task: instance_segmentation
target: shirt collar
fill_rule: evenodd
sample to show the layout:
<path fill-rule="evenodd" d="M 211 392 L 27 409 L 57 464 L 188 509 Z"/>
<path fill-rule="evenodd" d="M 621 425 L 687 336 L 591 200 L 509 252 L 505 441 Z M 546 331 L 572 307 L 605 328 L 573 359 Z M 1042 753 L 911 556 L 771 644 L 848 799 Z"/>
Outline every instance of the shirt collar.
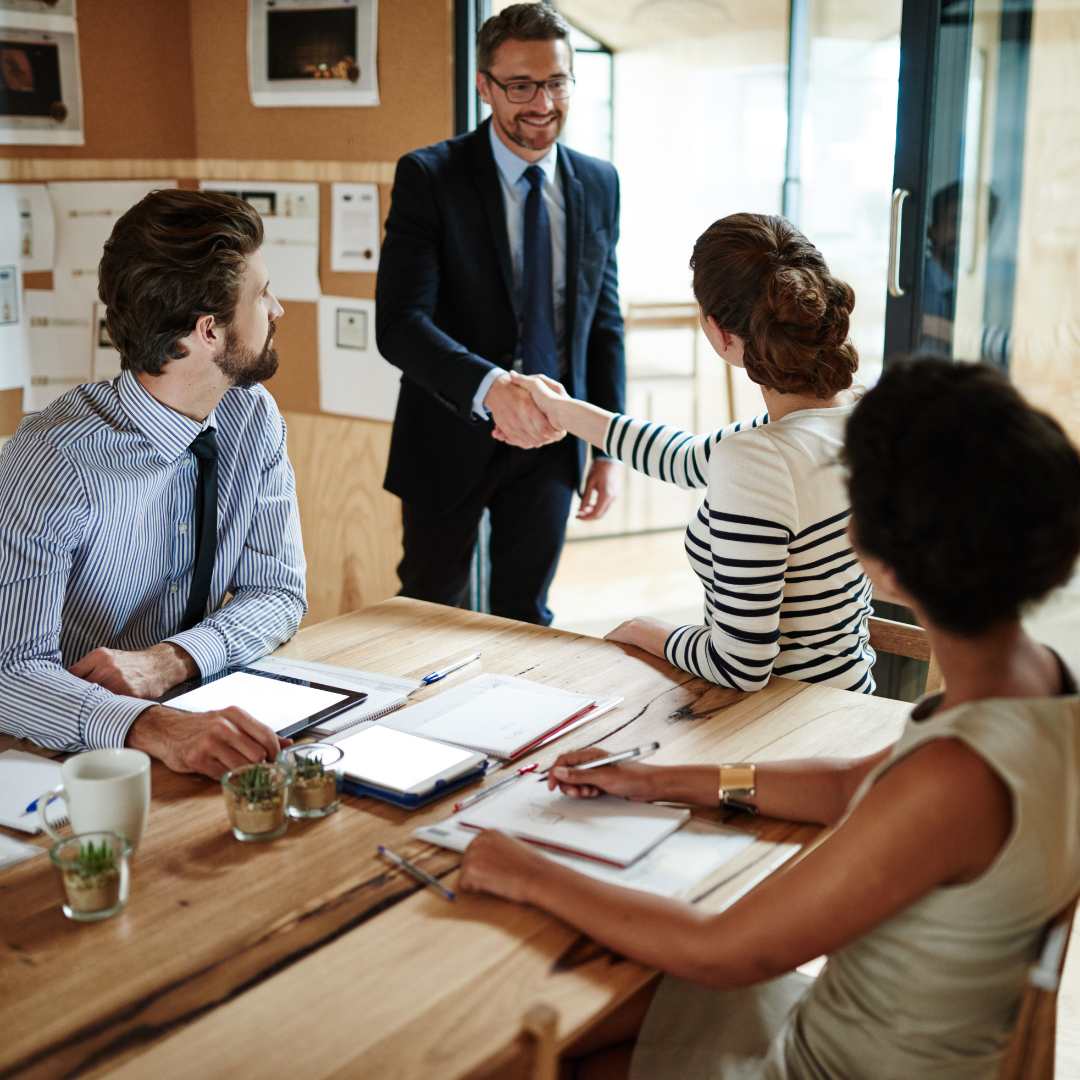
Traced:
<path fill-rule="evenodd" d="M 186 417 L 156 400 L 142 385 L 131 370 L 123 370 L 116 383 L 121 405 L 128 417 L 136 428 L 166 461 L 174 461 L 187 452 L 192 441 L 204 430 L 215 425 L 213 411 L 201 424 Z"/>
<path fill-rule="evenodd" d="M 495 161 L 504 180 L 512 187 L 517 184 L 532 163 L 526 161 L 505 146 L 497 134 L 492 120 L 489 124 L 489 135 Z M 540 166 L 550 184 L 555 185 L 557 173 L 557 158 L 558 144 L 554 143 L 550 148 L 546 155 L 535 163 Z"/>

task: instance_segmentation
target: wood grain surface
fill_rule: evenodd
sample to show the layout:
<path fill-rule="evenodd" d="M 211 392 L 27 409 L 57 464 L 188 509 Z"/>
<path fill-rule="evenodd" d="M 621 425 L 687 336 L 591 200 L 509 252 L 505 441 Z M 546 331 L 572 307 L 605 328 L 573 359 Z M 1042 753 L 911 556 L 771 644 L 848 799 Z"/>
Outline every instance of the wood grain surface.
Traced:
<path fill-rule="evenodd" d="M 126 1076 L 236 1077 L 257 1057 L 261 1075 L 319 1077 L 458 1077 L 477 1067 L 515 1036 L 526 1008 L 540 1000 L 559 1011 L 562 1043 L 637 989 L 652 972 L 606 952 L 540 911 L 470 895 L 451 905 L 379 861 L 374 848 L 383 843 L 453 883 L 460 856 L 411 839 L 411 829 L 448 814 L 450 799 L 412 813 L 369 799 L 345 798 L 338 813 L 325 820 L 292 824 L 286 837 L 266 844 L 241 844 L 231 837 L 218 784 L 172 773 L 154 763 L 151 823 L 133 865 L 130 903 L 122 915 L 98 924 L 73 924 L 61 914 L 57 885 L 44 858 L 29 861 L 0 874 L 0 1077 Z M 490 670 L 571 689 L 625 695 L 623 705 L 537 754 L 543 765 L 567 748 L 594 743 L 617 750 L 657 737 L 663 744 L 657 761 L 767 758 L 807 754 L 868 752 L 896 738 L 907 705 L 776 678 L 754 696 L 717 688 L 629 647 L 411 600 L 397 599 L 303 630 L 279 654 L 416 677 L 472 651 L 482 650 L 483 659 L 416 697 L 431 695 Z M 765 819 L 739 822 L 768 838 L 808 842 L 819 830 Z M 297 1045 L 304 1046 L 302 1066 L 293 1058 Z"/>

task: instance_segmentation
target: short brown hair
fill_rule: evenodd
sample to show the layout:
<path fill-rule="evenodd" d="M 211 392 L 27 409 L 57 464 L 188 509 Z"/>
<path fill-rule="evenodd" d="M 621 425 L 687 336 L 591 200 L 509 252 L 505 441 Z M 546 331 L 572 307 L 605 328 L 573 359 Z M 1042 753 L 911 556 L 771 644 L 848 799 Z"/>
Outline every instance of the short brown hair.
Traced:
<path fill-rule="evenodd" d="M 785 217 L 740 213 L 716 221 L 697 239 L 691 260 L 694 295 L 705 316 L 713 316 L 720 328 L 743 339 L 745 368 L 752 381 L 783 393 L 794 393 L 826 399 L 849 387 L 859 362 L 856 349 L 849 339 L 849 317 L 856 299 L 850 286 L 832 275 L 820 252 Z"/>
<path fill-rule="evenodd" d="M 529 41 L 564 40 L 573 52 L 570 42 L 570 27 L 565 18 L 544 2 L 530 2 L 510 5 L 485 21 L 477 36 L 477 67 L 482 72 L 489 70 L 495 53 L 500 46 L 508 40 Z"/>
<path fill-rule="evenodd" d="M 107 305 L 106 324 L 111 339 L 121 355 L 121 368 L 160 376 L 168 360 L 186 355 L 178 342 L 192 332 L 199 317 L 210 314 L 219 326 L 229 326 L 235 312 L 247 258 L 262 245 L 263 229 L 260 216 L 247 202 L 224 193 L 171 190 L 153 191 L 116 221 L 99 266 L 99 298 Z"/>

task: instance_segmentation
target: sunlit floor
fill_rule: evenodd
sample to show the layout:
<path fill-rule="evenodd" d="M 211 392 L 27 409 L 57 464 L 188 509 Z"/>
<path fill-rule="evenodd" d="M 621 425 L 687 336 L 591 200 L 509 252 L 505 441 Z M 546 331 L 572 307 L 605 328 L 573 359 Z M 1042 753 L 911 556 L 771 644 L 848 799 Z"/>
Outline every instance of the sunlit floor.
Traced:
<path fill-rule="evenodd" d="M 643 535 L 568 542 L 549 595 L 556 628 L 599 637 L 623 621 L 638 614 L 649 614 L 680 623 L 701 621 L 702 593 L 700 584 L 686 562 L 681 529 Z M 1080 671 L 1080 574 L 1027 619 L 1028 630 L 1036 637 L 1053 645 Z M 1079 928 L 1068 959 L 1059 998 L 1056 1080 L 1080 1080 L 1080 932 Z"/>

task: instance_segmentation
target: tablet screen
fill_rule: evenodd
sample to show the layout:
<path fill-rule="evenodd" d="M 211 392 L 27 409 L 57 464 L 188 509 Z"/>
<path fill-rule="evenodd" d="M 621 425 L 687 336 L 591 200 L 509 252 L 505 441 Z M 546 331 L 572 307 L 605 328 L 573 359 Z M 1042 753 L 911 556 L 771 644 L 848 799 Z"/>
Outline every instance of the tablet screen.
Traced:
<path fill-rule="evenodd" d="M 382 726 L 375 725 L 336 744 L 344 751 L 344 767 L 346 774 L 364 782 L 403 793 L 413 793 L 431 787 L 437 779 L 449 779 L 474 766 L 483 756 Z"/>
<path fill-rule="evenodd" d="M 317 687 L 241 671 L 235 671 L 220 678 L 206 682 L 194 689 L 167 700 L 168 705 L 188 712 L 209 712 L 232 706 L 241 708 L 278 733 L 297 730 L 314 722 L 316 717 L 341 704 L 362 700 L 365 695 L 324 687 Z"/>

